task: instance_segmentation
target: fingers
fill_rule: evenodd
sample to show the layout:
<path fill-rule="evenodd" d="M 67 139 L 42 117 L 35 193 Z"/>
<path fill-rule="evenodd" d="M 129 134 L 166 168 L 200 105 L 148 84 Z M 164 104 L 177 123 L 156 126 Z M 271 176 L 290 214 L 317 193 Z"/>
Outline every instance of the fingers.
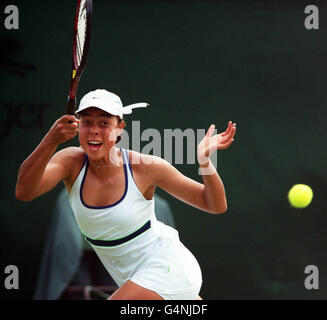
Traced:
<path fill-rule="evenodd" d="M 218 149 L 227 149 L 234 141 L 233 137 L 232 139 L 230 139 L 224 143 L 220 143 L 220 145 Z"/>
<path fill-rule="evenodd" d="M 227 133 L 228 135 L 231 129 L 232 123 L 232 121 L 229 121 L 228 124 L 226 131 L 221 134 L 223 136 L 227 135 Z"/>
<path fill-rule="evenodd" d="M 229 135 L 232 131 L 234 126 L 235 127 L 236 127 L 236 123 L 234 123 L 231 121 L 228 122 L 228 126 L 226 130 L 226 131 L 221 134 L 223 136 Z"/>
<path fill-rule="evenodd" d="M 213 133 L 215 129 L 215 125 L 213 124 L 211 124 L 206 134 L 207 139 L 209 136 L 210 138 Z"/>
<path fill-rule="evenodd" d="M 221 134 L 221 140 L 219 144 L 219 149 L 225 149 L 229 147 L 234 141 L 234 137 L 236 133 L 236 123 L 232 124 L 231 125 L 231 121 L 228 128 L 228 129 L 225 133 L 225 135 Z"/>
<path fill-rule="evenodd" d="M 79 120 L 73 115 L 64 115 L 59 119 L 59 123 L 62 123 L 64 128 L 65 127 L 68 130 L 72 131 L 76 131 L 77 128 L 78 130 Z"/>
<path fill-rule="evenodd" d="M 212 135 L 215 130 L 215 125 L 213 124 L 210 126 L 205 136 L 204 140 L 204 144 L 205 156 L 208 157 L 210 153 L 210 149 L 214 148 L 217 149 L 225 149 L 227 148 L 233 143 L 235 134 L 236 134 L 236 124 L 229 120 L 228 125 L 226 131 L 222 133 L 212 136 Z"/>
<path fill-rule="evenodd" d="M 48 139 L 49 139 L 54 143 L 58 145 L 73 138 L 77 135 L 78 131 L 78 128 L 79 120 L 74 117 L 75 116 L 69 115 L 64 115 L 56 121 L 50 130 L 48 135 Z"/>
<path fill-rule="evenodd" d="M 205 136 L 205 157 L 209 157 L 209 140 L 211 139 L 209 139 L 212 135 L 215 129 L 215 125 L 213 124 L 211 124 Z"/>
<path fill-rule="evenodd" d="M 216 135 L 211 139 L 217 139 L 216 141 L 217 149 L 225 149 L 227 148 L 233 143 L 235 134 L 236 134 L 236 123 L 233 123 L 232 121 L 228 121 L 228 126 L 225 132 Z"/>
<path fill-rule="evenodd" d="M 66 115 L 62 116 L 59 120 L 60 122 L 69 123 L 77 123 L 79 122 L 79 118 L 78 120 L 74 115 Z"/>
<path fill-rule="evenodd" d="M 236 133 L 236 123 L 233 123 L 231 126 L 230 133 L 229 134 L 230 138 L 234 138 L 234 137 Z"/>

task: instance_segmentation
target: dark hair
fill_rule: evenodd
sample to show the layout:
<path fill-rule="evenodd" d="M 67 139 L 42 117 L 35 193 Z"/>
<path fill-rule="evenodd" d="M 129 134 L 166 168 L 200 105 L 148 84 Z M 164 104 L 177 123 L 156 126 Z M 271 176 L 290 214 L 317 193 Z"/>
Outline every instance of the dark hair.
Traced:
<path fill-rule="evenodd" d="M 121 135 L 119 137 L 118 135 L 115 143 L 116 143 L 116 144 L 120 142 L 122 138 Z M 118 124 L 120 124 L 122 121 L 122 119 L 118 116 L 117 115 L 118 120 Z"/>

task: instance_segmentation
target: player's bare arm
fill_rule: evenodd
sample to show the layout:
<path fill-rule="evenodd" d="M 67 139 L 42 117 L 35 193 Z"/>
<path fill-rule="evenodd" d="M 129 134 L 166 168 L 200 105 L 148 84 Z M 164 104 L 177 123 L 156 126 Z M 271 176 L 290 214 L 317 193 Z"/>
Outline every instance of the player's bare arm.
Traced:
<path fill-rule="evenodd" d="M 204 190 L 203 194 L 206 203 L 210 208 L 214 208 L 215 212 L 217 210 L 219 211 L 215 213 L 224 212 L 227 210 L 227 203 L 223 183 L 216 169 L 210 161 L 210 155 L 217 150 L 227 149 L 233 143 L 236 130 L 236 124 L 230 121 L 226 130 L 222 133 L 213 135 L 215 126 L 211 125 L 204 139 L 199 143 L 197 151 L 197 157 L 201 172 L 204 185 Z"/>
<path fill-rule="evenodd" d="M 42 194 L 47 192 L 54 188 L 60 181 L 69 178 L 71 172 L 69 166 L 71 165 L 70 161 L 66 161 L 66 158 L 69 159 L 70 150 L 63 150 L 54 155 L 56 150 L 60 144 L 75 137 L 78 131 L 78 121 L 74 116 L 66 115 L 56 121 L 41 142 L 19 168 L 18 177 L 16 187 L 16 198 L 22 201 L 30 201 Z"/>
<path fill-rule="evenodd" d="M 133 169 L 135 173 L 138 184 L 145 197 L 150 198 L 153 193 L 156 186 L 161 188 L 178 199 L 201 210 L 216 214 L 225 212 L 227 209 L 227 204 L 224 186 L 222 181 L 216 169 L 210 161 L 210 155 L 215 151 L 219 149 L 225 149 L 229 147 L 234 140 L 236 129 L 236 125 L 230 122 L 226 131 L 220 134 L 212 136 L 214 130 L 214 126 L 210 127 L 205 137 L 200 143 L 198 147 L 198 157 L 199 165 L 204 172 L 202 176 L 203 184 L 185 176 L 167 161 L 150 155 L 138 155 L 142 158 L 138 161 L 144 165 L 133 165 Z M 138 179 L 138 176 L 142 176 L 144 179 Z"/>
<path fill-rule="evenodd" d="M 152 169 L 153 181 L 156 185 L 178 199 L 201 210 L 212 213 L 222 213 L 226 211 L 227 207 L 224 187 L 222 182 L 217 173 L 211 176 L 206 185 L 196 181 L 184 175 L 168 162 L 163 160 L 161 164 L 157 164 L 151 165 Z"/>

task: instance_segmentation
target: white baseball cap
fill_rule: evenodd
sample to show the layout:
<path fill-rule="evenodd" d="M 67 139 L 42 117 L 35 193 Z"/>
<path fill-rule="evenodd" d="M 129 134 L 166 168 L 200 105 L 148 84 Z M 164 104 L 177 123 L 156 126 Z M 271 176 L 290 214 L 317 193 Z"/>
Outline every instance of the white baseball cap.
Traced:
<path fill-rule="evenodd" d="M 139 103 L 128 105 L 124 107 L 121 100 L 119 96 L 108 91 L 103 89 L 98 89 L 88 93 L 81 99 L 78 110 L 75 112 L 76 114 L 90 107 L 95 107 L 100 109 L 113 115 L 119 116 L 122 120 L 124 114 L 132 114 L 132 109 L 137 108 L 146 107 L 150 105 L 146 103 Z"/>

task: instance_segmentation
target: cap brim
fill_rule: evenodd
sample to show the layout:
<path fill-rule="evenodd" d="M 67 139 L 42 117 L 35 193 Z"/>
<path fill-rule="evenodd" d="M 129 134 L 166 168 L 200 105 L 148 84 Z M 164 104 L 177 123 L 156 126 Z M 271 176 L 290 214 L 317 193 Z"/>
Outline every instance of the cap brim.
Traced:
<path fill-rule="evenodd" d="M 77 111 L 76 109 L 75 114 L 78 114 L 83 111 L 90 108 L 96 108 L 101 110 L 109 114 L 121 117 L 118 112 L 117 112 L 114 110 L 110 110 L 110 113 L 107 109 L 109 108 L 105 108 L 100 106 L 90 105 L 91 106 L 86 106 L 80 107 Z"/>

